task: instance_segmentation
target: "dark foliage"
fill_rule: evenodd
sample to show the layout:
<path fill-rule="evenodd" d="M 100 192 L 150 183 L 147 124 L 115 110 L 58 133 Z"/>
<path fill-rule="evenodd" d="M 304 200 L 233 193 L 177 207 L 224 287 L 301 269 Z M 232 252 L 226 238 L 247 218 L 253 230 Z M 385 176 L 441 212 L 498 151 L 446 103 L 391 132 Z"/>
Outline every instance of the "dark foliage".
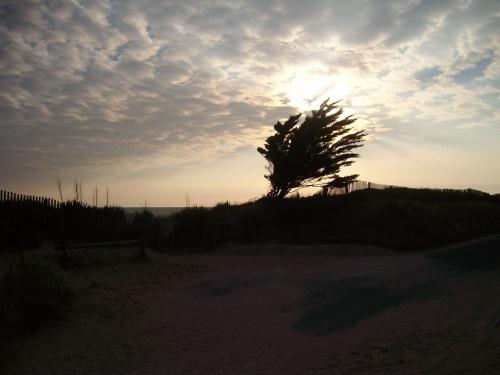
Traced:
<path fill-rule="evenodd" d="M 0 284 L 0 335 L 14 334 L 18 331 L 31 331 L 49 322 L 63 318 L 69 311 L 74 295 L 73 290 L 62 269 L 55 265 L 39 259 L 30 259 L 17 264 Z"/>
<path fill-rule="evenodd" d="M 210 219 L 210 209 L 203 207 L 188 207 L 172 215 L 170 221 L 173 223 L 172 230 L 169 235 L 170 235 L 169 241 L 171 245 L 176 244 L 183 244 L 184 247 L 193 246 L 198 246 L 202 244 L 208 244 L 206 236 Z"/>
<path fill-rule="evenodd" d="M 0 234 L 2 239 L 1 248 L 10 251 L 21 251 L 39 247 L 42 241 L 51 241 L 59 243 L 72 243 L 138 239 L 145 238 L 148 246 L 159 247 L 164 241 L 163 235 L 165 231 L 160 218 L 156 218 L 147 210 L 132 214 L 127 214 L 121 207 L 95 207 L 74 200 L 65 202 L 58 207 L 48 206 L 41 203 L 32 202 L 4 201 L 0 202 Z"/>
<path fill-rule="evenodd" d="M 165 225 L 165 221 L 163 218 L 154 216 L 151 212 L 146 209 L 126 216 L 128 217 L 128 233 L 126 234 L 120 233 L 121 238 L 126 238 L 137 239 L 144 238 L 146 242 L 146 246 L 158 249 L 162 248 L 165 242 L 165 233 L 168 231 Z"/>
<path fill-rule="evenodd" d="M 359 175 L 339 176 L 340 168 L 353 164 L 353 159 L 360 156 L 352 151 L 361 146 L 365 133 L 361 131 L 352 131 L 351 125 L 357 120 L 351 116 L 340 119 L 343 111 L 336 101 L 330 104 L 327 100 L 321 104 L 319 109 L 311 112 L 299 126 L 299 121 L 301 114 L 291 115 L 285 123 L 277 122 L 274 127 L 276 133 L 267 138 L 264 146 L 257 149 L 269 162 L 269 174 L 265 175 L 271 185 L 268 196 L 282 198 L 294 190 L 311 186 L 327 188 L 332 187 L 343 187 L 353 182 Z"/>
<path fill-rule="evenodd" d="M 210 249 L 227 242 L 250 243 L 256 244 L 263 243 L 330 244 L 351 243 L 382 246 L 403 251 L 427 248 L 462 241 L 476 237 L 500 232 L 500 203 L 495 197 L 470 192 L 393 188 L 384 190 L 364 190 L 338 196 L 316 196 L 304 198 L 289 198 L 282 200 L 262 199 L 256 202 L 239 205 L 222 204 L 210 209 L 186 209 L 171 217 L 173 245 L 177 248 L 200 246 Z"/>
<path fill-rule="evenodd" d="M 0 202 L 0 213 L 1 249 L 20 251 L 37 247 L 42 240 L 71 243 L 136 239 L 145 238 L 148 246 L 161 250 L 184 251 L 198 247 L 209 250 L 228 242 L 260 244 L 265 243 L 294 243 L 298 244 L 353 243 L 385 246 L 393 249 L 408 250 L 419 249 L 456 242 L 476 237 L 500 232 L 500 201 L 498 197 L 475 191 L 439 191 L 427 189 L 390 188 L 383 190 L 363 190 L 340 196 L 325 196 L 320 194 L 307 198 L 264 199 L 240 205 L 220 204 L 212 208 L 197 207 L 187 208 L 169 217 L 156 217 L 146 210 L 133 214 L 126 214 L 124 210 L 117 207 L 97 208 L 70 201 L 58 208 L 32 205 L 26 207 L 10 202 Z"/>

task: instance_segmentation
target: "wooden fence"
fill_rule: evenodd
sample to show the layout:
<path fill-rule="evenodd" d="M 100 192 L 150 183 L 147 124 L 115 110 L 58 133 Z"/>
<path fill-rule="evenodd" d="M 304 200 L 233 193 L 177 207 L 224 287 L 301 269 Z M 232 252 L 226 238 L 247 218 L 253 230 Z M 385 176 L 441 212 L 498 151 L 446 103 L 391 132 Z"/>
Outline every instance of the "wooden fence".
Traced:
<path fill-rule="evenodd" d="M 134 215 L 129 215 L 122 209 L 118 207 L 100 207 L 90 206 L 85 203 L 74 201 L 60 202 L 49 197 L 26 195 L 0 189 L 0 235 L 10 247 L 28 247 L 42 240 L 46 240 L 61 243 L 72 243 L 123 240 L 129 240 L 143 237 L 147 226 L 136 222 Z M 0 247 L 3 246 L 0 240 Z"/>
<path fill-rule="evenodd" d="M 22 203 L 20 202 L 29 203 L 43 205 L 49 207 L 58 208 L 61 203 L 54 199 L 47 197 L 19 194 L 9 191 L 4 190 L 0 190 L 0 202 L 5 202 Z"/>
<path fill-rule="evenodd" d="M 341 195 L 360 190 L 371 189 L 378 189 L 380 190 L 392 188 L 406 188 L 402 186 L 388 185 L 365 181 L 358 180 L 342 188 L 338 188 L 330 189 L 328 192 L 329 195 Z M 474 195 L 478 197 L 485 197 L 489 196 L 489 194 L 478 190 L 469 188 L 465 189 L 436 188 L 421 188 L 422 189 L 431 190 L 431 191 L 447 193 L 461 193 L 470 194 Z M 412 188 L 418 190 L 419 188 Z"/>
<path fill-rule="evenodd" d="M 380 184 L 372 182 L 357 180 L 343 188 L 334 188 L 329 190 L 328 193 L 330 195 L 340 195 L 347 194 L 354 191 L 369 189 L 383 189 L 395 187 L 396 186 Z"/>

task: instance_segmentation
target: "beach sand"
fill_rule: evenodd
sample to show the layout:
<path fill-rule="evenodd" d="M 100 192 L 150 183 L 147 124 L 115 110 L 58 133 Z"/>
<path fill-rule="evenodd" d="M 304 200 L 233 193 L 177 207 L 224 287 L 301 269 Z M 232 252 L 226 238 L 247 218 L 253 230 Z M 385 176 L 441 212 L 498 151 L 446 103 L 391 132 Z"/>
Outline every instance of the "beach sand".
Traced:
<path fill-rule="evenodd" d="M 77 291 L 78 298 L 71 317 L 43 328 L 29 337 L 0 345 L 0 372 L 4 374 L 326 374 L 497 374 L 500 368 L 500 236 L 432 252 L 400 254 L 384 249 L 355 246 L 256 246 L 228 245 L 211 254 L 165 255 L 149 251 L 149 261 L 121 259 L 107 262 L 96 250 L 92 260 L 66 270 Z"/>

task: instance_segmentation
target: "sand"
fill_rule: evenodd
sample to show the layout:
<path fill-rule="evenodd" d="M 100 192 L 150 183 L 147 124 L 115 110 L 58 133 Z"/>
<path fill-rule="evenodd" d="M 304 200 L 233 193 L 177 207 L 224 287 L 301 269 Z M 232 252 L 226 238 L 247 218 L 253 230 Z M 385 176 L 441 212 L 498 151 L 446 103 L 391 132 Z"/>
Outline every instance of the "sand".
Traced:
<path fill-rule="evenodd" d="M 76 311 L 66 321 L 55 323 L 26 338 L 0 345 L 0 373 L 11 374 L 370 374 L 497 374 L 500 366 L 500 236 L 437 251 L 403 255 L 382 249 L 353 246 L 269 246 L 265 248 L 229 245 L 212 254 L 166 255 L 149 252 L 150 261 L 100 258 L 97 251 L 93 262 L 85 262 L 67 271 L 78 292 Z"/>

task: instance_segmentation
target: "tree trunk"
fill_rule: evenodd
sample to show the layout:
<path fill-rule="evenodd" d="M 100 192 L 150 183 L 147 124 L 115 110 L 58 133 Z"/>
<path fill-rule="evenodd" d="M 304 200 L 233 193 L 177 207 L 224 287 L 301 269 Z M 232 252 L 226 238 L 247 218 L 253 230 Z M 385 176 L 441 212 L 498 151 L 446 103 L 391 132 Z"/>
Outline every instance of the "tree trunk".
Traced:
<path fill-rule="evenodd" d="M 284 199 L 286 195 L 290 192 L 290 189 L 280 188 L 273 188 L 268 192 L 267 197 L 270 198 Z"/>

